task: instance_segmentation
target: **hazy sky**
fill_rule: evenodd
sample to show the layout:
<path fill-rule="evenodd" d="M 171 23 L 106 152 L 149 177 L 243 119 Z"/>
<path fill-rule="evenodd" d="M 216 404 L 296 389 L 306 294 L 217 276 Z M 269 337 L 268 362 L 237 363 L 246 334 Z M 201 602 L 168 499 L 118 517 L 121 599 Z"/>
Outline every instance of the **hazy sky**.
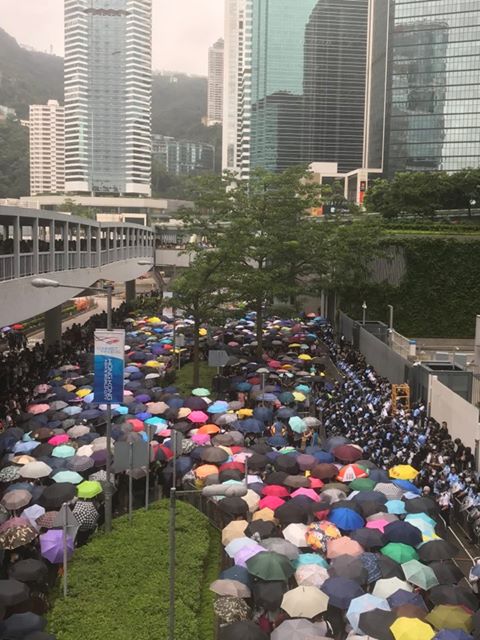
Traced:
<path fill-rule="evenodd" d="M 206 75 L 207 67 L 208 46 L 223 35 L 223 0 L 153 0 L 153 68 Z M 49 51 L 53 46 L 53 53 L 63 56 L 63 0 L 0 0 L 0 26 L 13 36 L 20 42 L 41 51 Z"/>

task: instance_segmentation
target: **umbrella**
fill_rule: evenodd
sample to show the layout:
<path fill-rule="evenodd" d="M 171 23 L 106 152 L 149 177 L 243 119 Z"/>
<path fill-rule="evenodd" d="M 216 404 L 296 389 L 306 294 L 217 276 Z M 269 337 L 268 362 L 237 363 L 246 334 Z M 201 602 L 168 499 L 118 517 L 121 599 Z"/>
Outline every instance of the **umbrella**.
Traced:
<path fill-rule="evenodd" d="M 68 458 L 74 456 L 76 451 L 74 447 L 66 445 L 55 446 L 52 452 L 52 456 L 58 458 Z"/>
<path fill-rule="evenodd" d="M 42 561 L 34 559 L 24 559 L 26 560 L 21 560 L 14 563 L 9 570 L 9 577 L 22 582 L 35 582 L 42 583 L 46 582 L 48 574 L 47 566 Z"/>
<path fill-rule="evenodd" d="M 366 549 L 379 548 L 385 545 L 385 541 L 383 535 L 380 530 L 375 529 L 365 528 L 361 528 L 353 531 L 349 534 L 349 537 L 359 543 L 362 547 Z"/>
<path fill-rule="evenodd" d="M 418 474 L 420 472 L 410 465 L 399 465 L 392 467 L 389 471 L 389 477 L 399 480 L 414 480 Z"/>
<path fill-rule="evenodd" d="M 389 557 L 400 564 L 402 564 L 411 560 L 418 560 L 418 555 L 416 551 L 412 546 L 401 543 L 398 543 L 389 543 L 380 549 L 381 553 Z"/>
<path fill-rule="evenodd" d="M 360 596 L 364 595 L 363 589 L 359 586 L 357 582 L 341 577 L 331 577 L 325 581 L 321 588 L 321 590 L 329 596 L 329 604 L 345 610 L 349 607 L 352 600 Z"/>
<path fill-rule="evenodd" d="M 225 596 L 217 599 L 214 603 L 214 611 L 217 617 L 223 622 L 230 623 L 242 620 L 247 620 L 251 612 L 249 607 L 242 598 L 233 596 Z"/>
<path fill-rule="evenodd" d="M 76 495 L 75 486 L 69 483 L 56 483 L 45 488 L 39 501 L 41 505 L 47 510 L 58 509 L 66 502 L 70 502 Z"/>
<path fill-rule="evenodd" d="M 384 537 L 387 542 L 402 543 L 415 547 L 422 543 L 422 534 L 418 529 L 408 522 L 398 521 L 394 521 L 385 526 L 384 531 Z"/>
<path fill-rule="evenodd" d="M 91 530 L 95 529 L 99 518 L 99 514 L 95 506 L 92 502 L 78 500 L 75 504 L 72 511 L 82 530 Z"/>
<path fill-rule="evenodd" d="M 249 620 L 242 620 L 225 626 L 220 628 L 219 640 L 268 640 L 268 635 L 263 632 L 257 624 Z"/>
<path fill-rule="evenodd" d="M 77 497 L 85 499 L 91 499 L 95 497 L 103 492 L 103 488 L 99 481 L 83 481 L 82 483 L 77 485 Z"/>
<path fill-rule="evenodd" d="M 347 537 L 341 537 L 336 539 L 332 539 L 327 542 L 327 558 L 332 559 L 341 555 L 358 556 L 362 554 L 364 550 L 359 543 Z"/>
<path fill-rule="evenodd" d="M 338 508 L 332 510 L 329 515 L 329 520 L 340 529 L 346 531 L 350 531 L 364 527 L 365 522 L 361 516 L 353 510 L 348 508 Z"/>
<path fill-rule="evenodd" d="M 317 638 L 325 638 L 325 623 L 313 623 L 305 619 L 299 618 L 301 619 L 286 620 L 279 625 L 271 634 L 271 640 L 314 640 Z"/>
<path fill-rule="evenodd" d="M 230 558 L 234 558 L 237 553 L 242 549 L 246 547 L 259 547 L 258 543 L 250 538 L 246 537 L 240 537 L 242 538 L 237 538 L 232 541 L 225 547 L 225 551 Z"/>
<path fill-rule="evenodd" d="M 301 523 L 291 523 L 283 529 L 283 537 L 291 543 L 297 547 L 306 547 L 307 545 L 306 538 L 308 527 Z"/>
<path fill-rule="evenodd" d="M 350 624 L 355 632 L 360 632 L 359 623 L 360 615 L 368 611 L 379 610 L 390 611 L 390 606 L 386 600 L 367 593 L 352 600 L 347 611 L 346 616 Z"/>
<path fill-rule="evenodd" d="M 229 568 L 221 572 L 220 579 L 230 579 L 235 580 L 241 582 L 247 586 L 249 586 L 251 581 L 250 576 L 246 568 L 237 565 Z"/>
<path fill-rule="evenodd" d="M 264 551 L 257 554 L 246 562 L 249 573 L 256 577 L 267 581 L 274 580 L 287 580 L 293 573 L 293 568 L 289 561 L 286 557 L 273 552 Z"/>
<path fill-rule="evenodd" d="M 17 525 L 11 526 L 7 529 L 5 529 L 0 532 L 0 547 L 4 549 L 13 550 L 30 543 L 36 538 L 38 534 L 37 530 L 28 523 L 28 521 L 22 519 L 18 519 L 19 521 Z M 8 523 L 4 523 L 3 527 Z"/>
<path fill-rule="evenodd" d="M 1 637 L 11 640 L 21 640 L 36 632 L 40 632 L 46 627 L 46 621 L 40 616 L 30 612 L 13 614 L 0 623 L 0 631 Z"/>
<path fill-rule="evenodd" d="M 442 604 L 449 605 L 457 605 L 464 606 L 473 611 L 476 611 L 479 607 L 478 601 L 475 595 L 471 590 L 457 586 L 441 585 L 433 588 L 429 593 L 429 598 L 433 604 L 438 605 Z"/>
<path fill-rule="evenodd" d="M 210 584 L 210 590 L 220 596 L 231 596 L 243 598 L 251 598 L 251 591 L 244 583 L 231 579 L 218 579 Z"/>
<path fill-rule="evenodd" d="M 288 541 L 281 538 L 266 538 L 261 541 L 261 545 L 268 551 L 274 551 L 277 553 L 286 557 L 290 560 L 296 560 L 299 555 L 298 549 L 295 545 Z"/>
<path fill-rule="evenodd" d="M 426 617 L 426 620 L 436 628 L 439 629 L 459 629 L 468 633 L 472 630 L 473 624 L 473 618 L 471 613 L 462 606 L 448 605 L 436 605 Z"/>
<path fill-rule="evenodd" d="M 48 560 L 53 564 L 60 563 L 63 561 L 63 545 L 64 547 L 63 538 L 63 530 L 52 529 L 40 536 L 40 547 L 42 556 Z M 67 553 L 68 557 L 72 556 L 74 548 L 74 542 L 72 536 L 67 535 Z"/>
<path fill-rule="evenodd" d="M 283 581 L 267 581 L 269 582 L 255 580 L 252 587 L 253 599 L 256 605 L 264 607 L 269 611 L 276 611 L 280 608 L 283 597 L 288 588 L 287 584 Z"/>
<path fill-rule="evenodd" d="M 10 607 L 23 602 L 29 598 L 29 589 L 24 583 L 14 579 L 8 579 L 6 580 L 0 580 L 0 605 L 6 607 Z"/>
<path fill-rule="evenodd" d="M 20 468 L 16 466 L 11 465 L 6 467 L 5 467 L 0 470 L 0 482 L 13 482 L 21 477 L 19 472 L 25 468 L 24 466 Z"/>
<path fill-rule="evenodd" d="M 187 420 L 188 420 L 193 423 L 200 424 L 206 423 L 208 420 L 208 415 L 202 411 L 200 410 L 194 410 L 187 416 Z"/>
<path fill-rule="evenodd" d="M 378 580 L 372 592 L 372 594 L 378 597 L 383 598 L 388 598 L 399 590 L 404 590 L 408 592 L 413 591 L 413 587 L 410 584 L 395 577 L 387 579 L 382 579 Z"/>
<path fill-rule="evenodd" d="M 93 467 L 94 463 L 92 459 L 88 456 L 75 455 L 75 456 L 69 459 L 66 465 L 67 469 L 74 471 L 78 473 L 84 472 Z"/>
<path fill-rule="evenodd" d="M 418 555 L 420 560 L 427 563 L 442 560 L 447 560 L 455 556 L 458 551 L 456 547 L 442 539 L 439 539 L 423 543 L 419 549 Z"/>
<path fill-rule="evenodd" d="M 56 483 L 70 483 L 75 485 L 81 483 L 84 479 L 79 473 L 72 471 L 64 470 L 66 471 L 60 471 L 55 474 L 52 478 Z"/>
<path fill-rule="evenodd" d="M 44 477 L 48 477 L 52 471 L 52 468 L 43 461 L 34 461 L 36 462 L 31 462 L 23 466 L 20 470 L 20 474 L 23 478 L 34 479 L 39 479 Z"/>
<path fill-rule="evenodd" d="M 472 640 L 472 636 L 466 633 L 460 629 L 443 629 L 435 635 L 435 640 Z"/>
<path fill-rule="evenodd" d="M 246 516 L 249 510 L 248 504 L 240 497 L 227 497 L 218 502 L 218 508 L 225 513 L 234 516 Z"/>
<path fill-rule="evenodd" d="M 250 536 L 253 534 L 245 532 L 248 525 L 247 520 L 241 520 L 239 521 L 233 521 L 226 526 L 222 531 L 222 543 L 225 547 L 231 542 L 236 539 L 241 538 L 246 535 Z"/>
<path fill-rule="evenodd" d="M 337 459 L 343 462 L 350 463 L 354 462 L 361 459 L 363 455 L 362 448 L 355 445 L 349 444 L 344 444 L 334 448 L 332 452 Z"/>
<path fill-rule="evenodd" d="M 435 634 L 431 626 L 421 620 L 413 618 L 400 617 L 392 624 L 390 628 L 395 640 L 432 640 Z"/>
<path fill-rule="evenodd" d="M 203 461 L 208 463 L 219 464 L 223 463 L 229 458 L 229 454 L 223 449 L 218 447 L 203 447 L 200 456 Z"/>
<path fill-rule="evenodd" d="M 243 535 L 247 535 L 249 537 L 258 536 L 262 539 L 269 538 L 273 536 L 277 533 L 277 527 L 274 523 L 270 521 L 256 520 L 247 525 Z M 245 522 L 246 525 L 246 521 L 235 521 L 237 522 Z M 223 541 L 223 532 L 222 534 L 222 543 Z M 235 520 L 234 522 L 230 524 L 234 524 Z"/>
<path fill-rule="evenodd" d="M 327 595 L 315 587 L 311 586 L 300 586 L 287 592 L 284 596 L 281 604 L 281 608 L 288 613 L 289 617 L 300 618 L 313 618 L 326 610 L 328 605 L 329 599 Z"/>
<path fill-rule="evenodd" d="M 462 572 L 457 565 L 456 565 L 451 561 L 444 561 L 432 562 L 429 566 L 434 572 L 438 580 L 439 584 L 449 584 L 451 585 L 456 584 L 462 580 L 464 576 Z"/>
<path fill-rule="evenodd" d="M 352 558 L 351 556 L 345 555 L 340 555 L 333 559 L 332 559 L 329 572 L 332 577 L 337 576 L 347 578 L 356 582 L 362 585 L 367 583 L 368 576 L 368 572 L 362 561 L 362 556 Z"/>
<path fill-rule="evenodd" d="M 417 560 L 411 560 L 402 564 L 402 569 L 405 575 L 405 577 L 410 583 L 419 587 L 424 590 L 429 590 L 439 584 L 434 572 L 431 568 L 423 564 Z"/>
<path fill-rule="evenodd" d="M 32 499 L 32 495 L 29 491 L 25 490 L 18 489 L 5 493 L 1 501 L 1 505 L 7 509 L 11 511 L 20 509 L 30 503 Z"/>

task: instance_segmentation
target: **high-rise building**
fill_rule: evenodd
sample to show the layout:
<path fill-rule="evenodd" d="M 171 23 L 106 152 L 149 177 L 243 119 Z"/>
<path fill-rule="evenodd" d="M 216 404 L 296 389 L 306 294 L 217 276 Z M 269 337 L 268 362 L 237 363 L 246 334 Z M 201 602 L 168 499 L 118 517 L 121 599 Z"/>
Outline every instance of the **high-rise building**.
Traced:
<path fill-rule="evenodd" d="M 250 169 L 260 166 L 277 172 L 298 164 L 322 163 L 337 163 L 339 172 L 347 172 L 362 167 L 364 134 L 369 0 L 236 0 L 227 0 L 226 20 L 224 137 L 223 164 L 246 177 Z"/>
<path fill-rule="evenodd" d="M 208 93 L 207 116 L 207 126 L 211 126 L 217 124 L 221 124 L 223 119 L 223 87 L 224 65 L 224 40 L 220 39 L 215 42 L 213 46 L 209 47 L 208 56 Z"/>
<path fill-rule="evenodd" d="M 479 69 L 480 49 L 480 3 L 467 0 L 395 0 L 391 7 L 388 54 L 389 58 L 389 81 L 387 89 L 385 140 L 385 172 L 390 176 L 401 170 L 427 171 L 438 170 L 453 171 L 480 165 L 480 92 Z"/>
<path fill-rule="evenodd" d="M 151 58 L 152 0 L 65 0 L 65 55 L 64 72 L 65 94 L 65 153 L 66 191 L 71 193 L 122 194 L 150 195 L 151 189 L 151 117 L 152 83 Z"/>
<path fill-rule="evenodd" d="M 152 152 L 153 158 L 159 162 L 168 172 L 177 175 L 192 175 L 213 172 L 215 167 L 215 147 L 210 144 L 199 142 L 184 140 L 176 140 L 175 138 L 158 134 L 154 134 L 152 138 Z"/>
<path fill-rule="evenodd" d="M 30 195 L 36 195 L 50 193 L 63 193 L 65 188 L 65 124 L 64 107 L 59 105 L 58 100 L 49 100 L 47 105 L 30 105 L 29 112 L 30 164 Z"/>

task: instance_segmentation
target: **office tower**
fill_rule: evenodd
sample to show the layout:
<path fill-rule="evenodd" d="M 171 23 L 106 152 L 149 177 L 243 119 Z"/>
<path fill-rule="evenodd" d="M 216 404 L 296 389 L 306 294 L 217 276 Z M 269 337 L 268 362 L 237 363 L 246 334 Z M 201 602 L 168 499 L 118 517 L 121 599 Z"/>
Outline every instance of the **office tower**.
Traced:
<path fill-rule="evenodd" d="M 389 84 L 387 93 L 386 144 L 385 152 L 386 172 L 390 176 L 401 170 L 430 171 L 439 170 L 454 171 L 469 167 L 478 167 L 480 163 L 480 85 L 479 76 L 480 40 L 480 3 L 469 0 L 396 0 L 391 9 L 389 47 Z"/>
<path fill-rule="evenodd" d="M 165 136 L 155 133 L 152 137 L 152 153 L 153 159 L 157 161 L 170 173 L 177 175 L 191 175 L 214 172 L 215 167 L 215 147 L 210 144 L 185 140 L 177 140 L 172 137 Z"/>
<path fill-rule="evenodd" d="M 223 107 L 222 168 L 241 174 L 242 162 L 248 173 L 249 120 L 250 100 L 249 69 L 251 50 L 251 0 L 225 0 L 224 55 L 224 88 Z"/>
<path fill-rule="evenodd" d="M 63 193 L 65 188 L 65 125 L 64 108 L 55 100 L 49 100 L 47 105 L 30 105 L 29 114 L 30 160 L 30 195 L 36 195 L 48 193 Z"/>
<path fill-rule="evenodd" d="M 151 54 L 152 0 L 65 0 L 65 60 L 64 73 L 65 95 L 65 158 L 66 192 L 77 193 L 151 195 L 151 95 L 152 91 Z"/>
<path fill-rule="evenodd" d="M 209 48 L 208 57 L 208 94 L 207 117 L 207 126 L 211 126 L 217 124 L 221 124 L 223 119 L 223 87 L 224 65 L 224 43 L 223 39 L 219 39 L 214 45 Z"/>

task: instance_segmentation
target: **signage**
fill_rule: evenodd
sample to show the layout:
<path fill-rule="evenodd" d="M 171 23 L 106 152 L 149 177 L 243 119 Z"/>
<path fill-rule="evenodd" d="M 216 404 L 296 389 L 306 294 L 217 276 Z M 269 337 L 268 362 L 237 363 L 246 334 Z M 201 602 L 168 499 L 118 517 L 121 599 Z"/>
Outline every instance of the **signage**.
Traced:
<path fill-rule="evenodd" d="M 229 359 L 229 355 L 226 351 L 222 350 L 210 350 L 208 354 L 208 367 L 224 367 L 227 363 Z"/>
<path fill-rule="evenodd" d="M 94 363 L 94 400 L 98 403 L 122 403 L 124 392 L 124 363 L 125 331 L 116 329 L 110 331 L 98 328 L 95 332 Z"/>

